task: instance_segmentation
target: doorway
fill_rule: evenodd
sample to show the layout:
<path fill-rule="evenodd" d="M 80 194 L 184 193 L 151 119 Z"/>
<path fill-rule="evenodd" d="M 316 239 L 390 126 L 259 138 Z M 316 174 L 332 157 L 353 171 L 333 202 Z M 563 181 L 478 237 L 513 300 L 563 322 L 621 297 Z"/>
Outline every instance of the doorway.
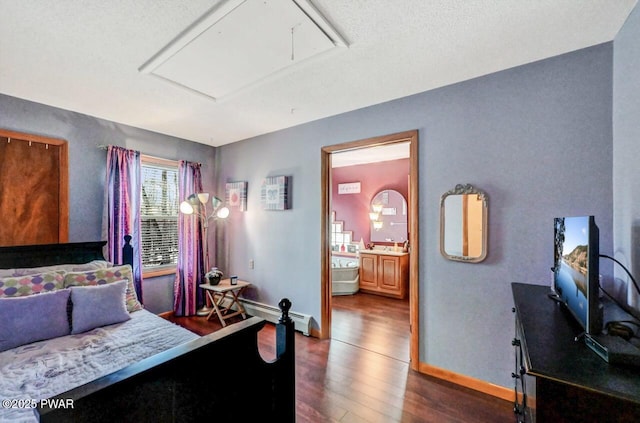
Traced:
<path fill-rule="evenodd" d="M 332 301 L 331 266 L 331 241 L 332 231 L 331 186 L 332 153 L 362 149 L 379 146 L 389 146 L 400 143 L 408 143 L 409 149 L 408 217 L 408 242 L 410 250 L 408 270 L 409 276 L 409 329 L 410 333 L 409 358 L 411 368 L 417 371 L 419 362 L 418 297 L 418 186 L 418 134 L 416 130 L 328 146 L 321 149 L 322 180 L 322 199 L 321 274 L 321 311 L 320 338 L 327 339 L 331 337 Z"/>

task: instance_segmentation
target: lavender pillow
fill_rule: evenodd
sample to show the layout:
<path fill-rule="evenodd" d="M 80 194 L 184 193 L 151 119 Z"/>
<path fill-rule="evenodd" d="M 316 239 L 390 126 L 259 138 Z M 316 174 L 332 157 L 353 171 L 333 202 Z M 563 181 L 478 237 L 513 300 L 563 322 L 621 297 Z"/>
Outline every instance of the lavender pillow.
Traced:
<path fill-rule="evenodd" d="M 70 331 L 67 313 L 67 304 L 70 293 L 69 289 L 63 289 L 26 296 L 0 298 L 0 351 L 4 351 L 15 347 L 37 341 L 68 335 Z M 40 316 L 36 320 L 33 316 Z"/>
<path fill-rule="evenodd" d="M 126 307 L 126 292 L 128 280 L 122 280 L 104 285 L 86 286 L 70 286 L 72 307 L 71 332 L 73 334 L 81 333 L 99 327 L 117 323 L 131 319 Z"/>

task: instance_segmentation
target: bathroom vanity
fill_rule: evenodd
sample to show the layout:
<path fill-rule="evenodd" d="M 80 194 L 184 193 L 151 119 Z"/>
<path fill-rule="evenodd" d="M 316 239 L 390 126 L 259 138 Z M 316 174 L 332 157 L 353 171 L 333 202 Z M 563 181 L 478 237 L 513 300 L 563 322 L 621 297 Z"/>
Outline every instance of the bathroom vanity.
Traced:
<path fill-rule="evenodd" d="M 375 250 L 360 250 L 360 291 L 375 294 L 402 299 L 406 298 L 408 293 L 409 279 L 409 253 L 374 249 Z"/>

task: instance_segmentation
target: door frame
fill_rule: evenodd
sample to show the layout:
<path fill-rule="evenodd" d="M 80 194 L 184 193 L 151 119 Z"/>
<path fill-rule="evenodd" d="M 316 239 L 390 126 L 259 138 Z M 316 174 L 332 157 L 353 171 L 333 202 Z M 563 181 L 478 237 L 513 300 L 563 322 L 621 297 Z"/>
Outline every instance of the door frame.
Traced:
<path fill-rule="evenodd" d="M 418 130 L 413 130 L 393 134 L 321 147 L 321 316 L 319 338 L 328 339 L 331 335 L 331 303 L 332 299 L 330 278 L 331 272 L 331 255 L 330 250 L 331 228 L 331 154 L 336 152 L 398 143 L 409 142 L 410 146 L 409 196 L 408 203 L 409 214 L 408 219 L 410 253 L 409 290 L 410 324 L 410 367 L 414 370 L 419 370 L 419 249 L 418 180 Z"/>

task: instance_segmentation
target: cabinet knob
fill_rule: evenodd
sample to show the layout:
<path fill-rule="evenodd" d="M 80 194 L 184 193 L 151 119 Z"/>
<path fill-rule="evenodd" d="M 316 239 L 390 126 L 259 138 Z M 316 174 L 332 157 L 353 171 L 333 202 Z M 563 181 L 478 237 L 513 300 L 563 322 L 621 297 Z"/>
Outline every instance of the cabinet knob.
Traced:
<path fill-rule="evenodd" d="M 512 346 L 516 346 L 520 347 L 521 344 L 519 339 L 515 338 L 512 341 Z"/>
<path fill-rule="evenodd" d="M 513 308 L 511 309 L 514 314 L 516 312 L 516 308 L 515 307 L 511 307 Z"/>
<path fill-rule="evenodd" d="M 518 379 L 521 377 L 517 374 L 512 372 L 511 376 L 512 376 L 513 379 Z"/>

